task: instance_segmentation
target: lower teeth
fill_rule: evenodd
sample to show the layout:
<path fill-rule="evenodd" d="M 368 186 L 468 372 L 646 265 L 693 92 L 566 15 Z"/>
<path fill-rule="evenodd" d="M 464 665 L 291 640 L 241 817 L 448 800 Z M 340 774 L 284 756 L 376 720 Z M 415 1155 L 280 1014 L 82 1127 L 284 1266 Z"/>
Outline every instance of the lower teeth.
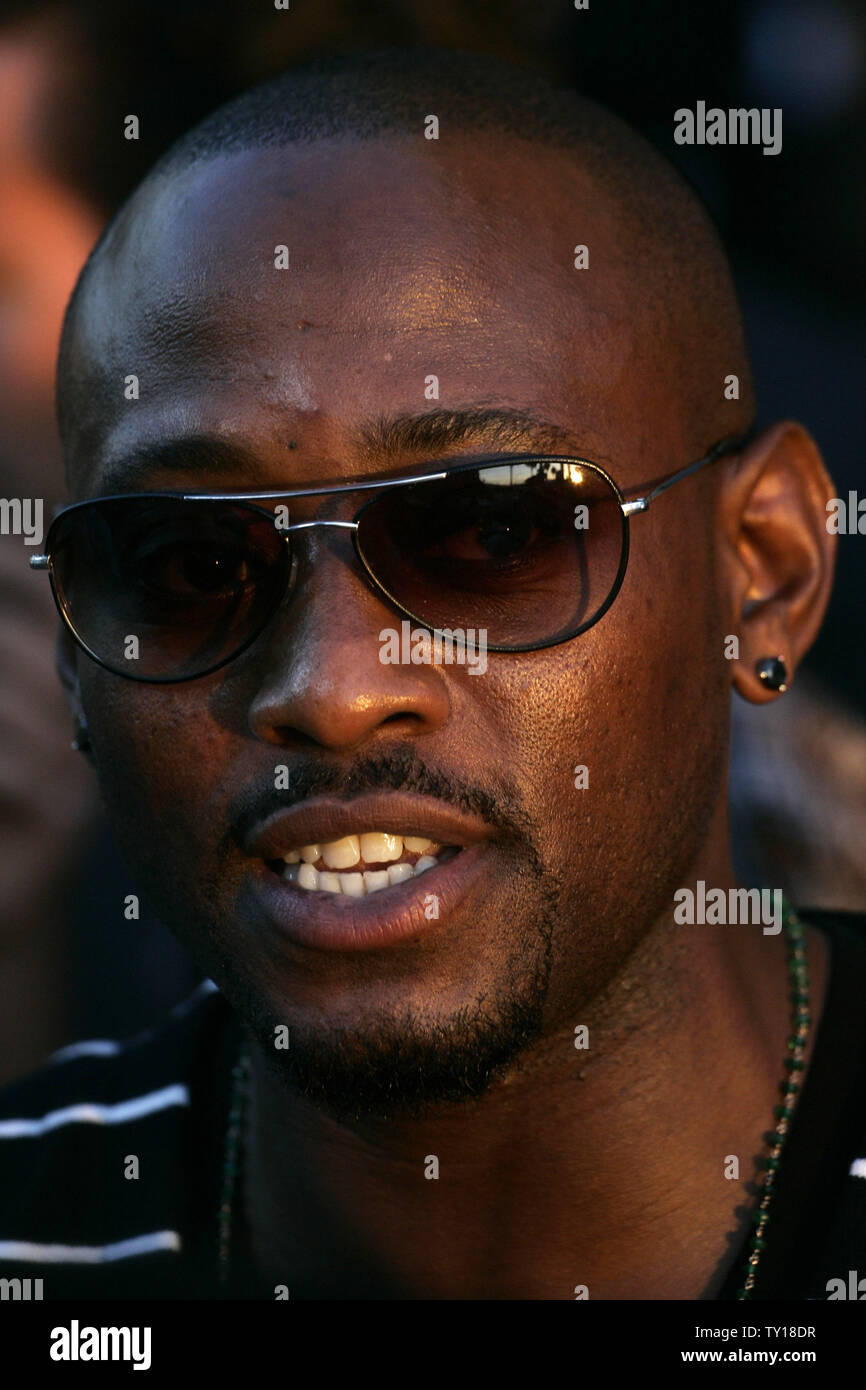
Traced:
<path fill-rule="evenodd" d="M 357 897 L 367 895 L 398 884 L 420 875 L 440 863 L 443 859 L 427 855 L 418 859 L 414 865 L 407 862 L 395 863 L 382 870 L 366 870 L 362 872 L 335 872 L 319 870 L 306 863 L 284 865 L 282 875 L 285 879 L 308 891 L 321 891 Z"/>

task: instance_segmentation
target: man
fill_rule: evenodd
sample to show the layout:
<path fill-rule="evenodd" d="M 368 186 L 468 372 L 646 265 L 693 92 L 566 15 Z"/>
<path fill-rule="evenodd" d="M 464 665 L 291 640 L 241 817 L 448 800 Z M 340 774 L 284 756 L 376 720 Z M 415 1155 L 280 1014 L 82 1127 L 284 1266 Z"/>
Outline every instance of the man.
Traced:
<path fill-rule="evenodd" d="M 216 113 L 163 159 L 99 242 L 68 309 L 59 372 L 59 411 L 73 502 L 45 544 L 66 621 L 59 648 L 62 678 L 140 896 L 178 932 L 214 983 L 153 1036 L 78 1046 L 4 1096 L 1 1259 L 15 1275 L 44 1275 L 46 1294 L 246 1295 L 272 1298 L 647 1299 L 818 1297 L 854 1256 L 832 1233 L 860 1192 L 848 1173 L 861 1150 L 866 949 L 851 925 L 745 912 L 729 860 L 725 776 L 730 685 L 754 704 L 779 699 L 818 629 L 831 585 L 833 542 L 822 521 L 832 487 L 812 439 L 792 422 L 749 436 L 755 405 L 740 320 L 724 256 L 702 207 L 667 164 L 613 116 L 518 71 L 466 55 L 413 53 L 358 55 L 290 73 Z"/>

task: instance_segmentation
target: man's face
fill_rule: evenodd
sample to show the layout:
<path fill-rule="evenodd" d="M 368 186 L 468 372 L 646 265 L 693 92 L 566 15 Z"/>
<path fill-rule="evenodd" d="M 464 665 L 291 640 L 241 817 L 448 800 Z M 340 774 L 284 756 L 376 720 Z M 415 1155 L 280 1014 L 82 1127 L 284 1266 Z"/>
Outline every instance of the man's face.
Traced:
<path fill-rule="evenodd" d="M 275 1024 L 288 1024 L 292 1047 L 276 1055 L 292 1079 L 335 1107 L 417 1103 L 484 1089 L 490 1073 L 539 1037 L 573 1027 L 649 922 L 667 910 L 722 798 L 727 684 L 714 576 L 711 484 L 692 481 L 675 490 L 633 526 L 629 570 L 615 606 L 583 636 L 544 651 L 490 655 L 483 676 L 459 665 L 382 664 L 379 633 L 402 619 L 365 581 L 346 533 L 329 528 L 300 533 L 296 591 L 249 650 L 215 674 L 174 686 L 140 685 L 77 660 L 107 810 L 144 893 L 272 1049 Z M 272 489 L 405 471 L 443 453 L 415 448 L 390 457 L 359 442 L 370 420 L 482 406 L 532 411 L 560 428 L 563 452 L 598 461 L 628 490 L 691 460 L 715 440 L 685 437 L 681 376 L 652 327 L 616 210 L 558 154 L 487 139 L 473 144 L 405 138 L 248 152 L 197 165 L 146 193 L 87 292 L 75 362 L 86 383 L 73 425 L 75 495 L 144 489 Z M 467 843 L 450 863 L 370 899 L 373 925 L 400 918 L 398 937 L 331 950 L 304 937 L 305 914 L 323 911 L 321 894 L 279 887 L 252 846 L 256 821 L 279 804 L 299 812 L 355 804 L 359 830 L 392 830 Z M 235 467 L 151 469 L 107 482 L 106 470 L 141 447 L 192 434 L 216 436 L 239 451 Z M 361 494 L 294 501 L 290 520 L 350 519 L 366 497 Z M 501 439 L 483 431 L 446 450 L 450 458 L 501 450 Z M 282 930 L 274 892 L 291 893 L 293 931 Z M 529 431 L 514 452 L 549 451 L 549 441 Z M 455 812 L 464 822 L 437 836 L 436 817 Z M 574 269 L 575 244 L 590 246 L 590 269 Z M 140 399 L 124 400 L 124 378 L 138 375 Z M 275 246 L 289 246 L 289 270 L 274 268 Z M 288 790 L 274 791 L 277 766 L 288 767 Z M 439 401 L 424 398 L 429 375 L 438 376 Z M 437 898 L 438 919 L 419 908 L 427 893 Z M 575 787 L 577 766 L 588 769 L 588 787 Z"/>

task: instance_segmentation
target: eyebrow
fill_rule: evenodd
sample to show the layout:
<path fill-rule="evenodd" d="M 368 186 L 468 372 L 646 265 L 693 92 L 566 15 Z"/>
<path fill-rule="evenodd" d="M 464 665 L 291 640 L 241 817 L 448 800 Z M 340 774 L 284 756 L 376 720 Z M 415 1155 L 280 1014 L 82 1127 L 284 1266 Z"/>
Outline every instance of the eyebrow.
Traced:
<path fill-rule="evenodd" d="M 491 450 L 549 452 L 563 449 L 574 450 L 574 435 L 566 428 L 527 409 L 475 406 L 458 410 L 439 408 L 417 414 L 381 415 L 363 424 L 355 435 L 354 443 L 370 462 L 396 462 L 402 455 L 420 452 L 436 457 L 473 443 Z M 193 434 L 141 444 L 107 461 L 101 471 L 100 486 L 103 493 L 123 491 L 151 472 L 201 473 L 213 477 L 235 476 L 245 471 L 258 472 L 256 452 L 246 446 L 206 434 Z M 325 482 L 345 481 L 342 477 L 321 480 Z"/>
<path fill-rule="evenodd" d="M 381 417 L 361 429 L 361 443 L 369 453 L 389 459 L 402 453 L 420 450 L 437 452 L 476 441 L 507 449 L 531 444 L 541 450 L 574 445 L 573 434 L 566 428 L 542 417 L 533 411 L 511 408 L 476 406 L 461 410 L 436 409 L 418 414 L 403 414 L 392 417 Z"/>

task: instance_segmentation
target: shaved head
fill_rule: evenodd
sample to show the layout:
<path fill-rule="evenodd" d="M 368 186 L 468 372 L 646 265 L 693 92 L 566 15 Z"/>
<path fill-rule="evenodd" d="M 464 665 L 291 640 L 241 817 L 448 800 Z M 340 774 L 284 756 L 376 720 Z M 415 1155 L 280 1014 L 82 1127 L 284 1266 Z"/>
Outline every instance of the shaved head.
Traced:
<path fill-rule="evenodd" d="M 363 147 L 386 145 L 435 166 L 442 199 L 466 201 L 478 258 L 525 254 L 515 234 L 522 206 L 531 220 L 540 181 L 557 190 L 557 216 L 545 265 L 525 265 L 525 271 L 558 279 L 560 333 L 570 330 L 569 300 L 561 294 L 569 282 L 581 298 L 585 280 L 619 281 L 622 303 L 643 337 L 641 352 L 673 386 L 681 410 L 683 445 L 698 450 L 712 436 L 747 428 L 754 413 L 753 387 L 737 298 L 719 236 L 699 196 L 665 158 L 621 120 L 592 101 L 486 56 L 415 48 L 344 55 L 288 71 L 217 110 L 170 149 L 105 230 L 82 273 L 67 314 L 58 369 L 58 417 L 68 463 L 74 473 L 76 453 L 88 445 L 96 415 L 115 397 L 115 383 L 107 380 L 89 331 L 105 308 L 103 298 L 87 312 L 88 293 L 100 275 L 130 256 L 138 258 L 165 219 L 165 190 L 182 185 L 186 204 L 197 187 L 201 198 L 213 193 L 213 183 L 195 178 L 203 166 L 254 150 L 271 153 L 267 166 L 284 191 L 293 166 L 291 147 L 343 148 L 348 159 Z M 511 208 L 466 156 L 500 162 L 506 149 L 513 155 Z M 306 158 L 303 181 L 291 181 L 290 204 L 301 205 L 319 161 Z M 601 212 L 605 236 L 588 239 L 587 203 Z M 723 397 L 722 382 L 732 373 L 740 380 L 737 404 Z M 439 120 L 439 140 L 425 140 L 425 121 L 433 114 Z M 587 246 L 588 268 L 574 269 L 574 247 Z M 351 228 L 353 209 L 335 201 L 334 211 Z M 391 197 L 399 204 L 401 184 L 392 184 Z M 404 164 L 407 182 L 420 172 Z"/>

